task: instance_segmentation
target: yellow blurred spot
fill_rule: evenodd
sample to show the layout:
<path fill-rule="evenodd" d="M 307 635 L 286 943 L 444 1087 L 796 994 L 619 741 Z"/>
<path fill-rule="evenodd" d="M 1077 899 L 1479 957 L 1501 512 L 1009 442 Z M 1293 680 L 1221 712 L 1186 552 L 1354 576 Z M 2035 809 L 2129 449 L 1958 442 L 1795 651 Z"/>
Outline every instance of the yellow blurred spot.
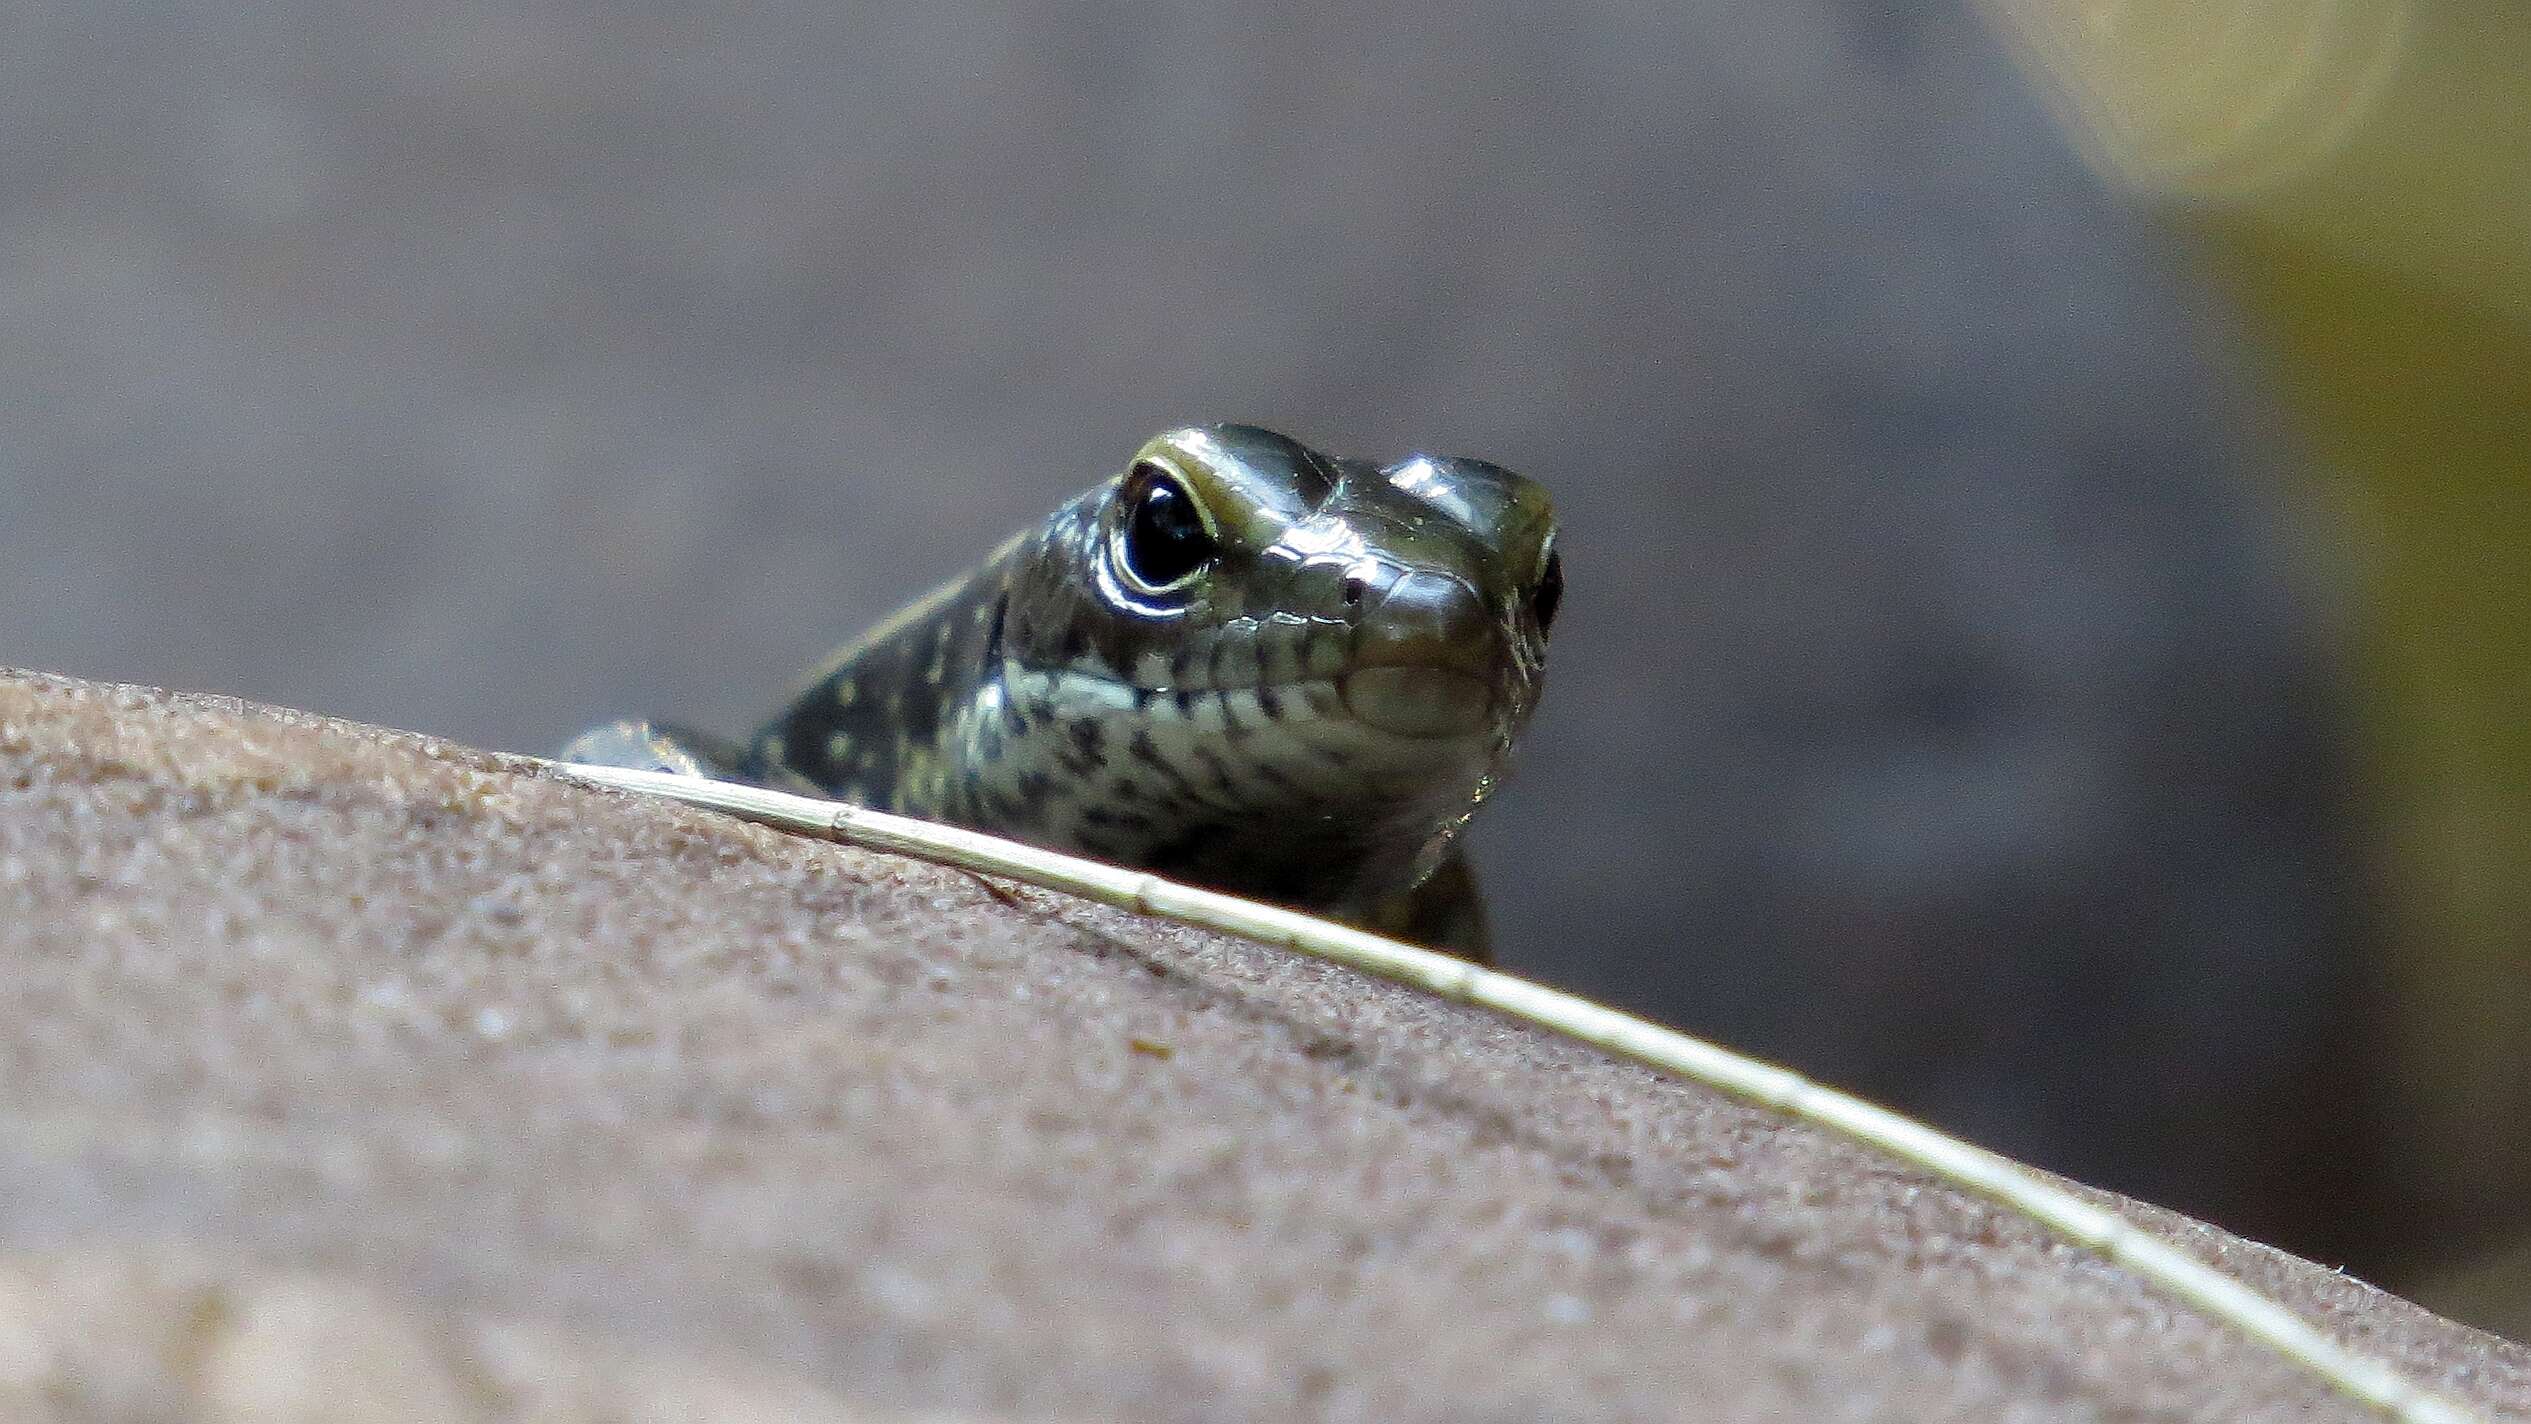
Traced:
<path fill-rule="evenodd" d="M 2531 935 L 2531 373 L 2531 9 L 2506 0 L 2154 0 L 1986 0 L 1986 7 L 2095 162 L 2188 237 L 2294 428 L 2274 467 L 2313 476 L 2299 503 L 2335 514 L 2364 597 L 2360 665 L 2380 829 L 2395 883 L 2402 1058 L 2379 1069 L 2413 1119 L 2398 1160 L 2415 1203 L 2414 1239 L 2461 1248 L 2500 1232 L 2531 1233 Z M 2502 1314 L 2463 1300 L 2482 1319 L 2531 1319 L 2531 1298 Z"/>
<path fill-rule="evenodd" d="M 2145 191 L 2199 197 L 2239 197 L 2306 173 L 2341 151 L 2371 113 L 2400 66 L 2412 17 L 2407 0 L 1988 0 L 1988 8 L 2097 161 L 2125 184 Z"/>

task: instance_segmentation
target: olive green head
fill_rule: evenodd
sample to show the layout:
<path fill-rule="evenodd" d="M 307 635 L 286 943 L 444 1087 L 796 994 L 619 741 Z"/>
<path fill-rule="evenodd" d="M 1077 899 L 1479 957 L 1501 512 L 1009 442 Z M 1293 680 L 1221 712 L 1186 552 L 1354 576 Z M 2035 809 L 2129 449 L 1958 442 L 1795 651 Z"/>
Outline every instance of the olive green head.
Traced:
<path fill-rule="evenodd" d="M 1048 527 L 1034 556 L 1021 560 L 1010 606 L 1035 612 L 1007 630 L 1004 656 L 1032 687 L 1096 679 L 1128 699 L 1101 716 L 1170 792 L 1171 816 L 1145 805 L 1137 820 L 1189 824 L 1174 812 L 1202 801 L 1276 819 L 1272 844 L 1308 846 L 1313 825 L 1324 832 L 1312 860 L 1368 856 L 1367 877 L 1422 873 L 1491 785 L 1538 699 L 1546 642 L 1563 586 L 1551 503 L 1540 485 L 1485 461 L 1419 455 L 1388 465 L 1333 457 L 1263 428 L 1221 425 L 1174 429 L 1143 444 L 1117 476 L 1082 496 Z M 1262 842 L 1210 817 L 1195 826 L 1212 855 L 1256 859 Z M 1168 866 L 1169 854 L 1120 841 L 1113 849 Z M 1417 868 L 1378 864 L 1401 845 Z"/>
<path fill-rule="evenodd" d="M 1407 740 L 1509 739 L 1533 708 L 1562 579 L 1551 503 L 1541 485 L 1484 461 L 1417 455 L 1388 466 L 1328 456 L 1284 435 L 1250 426 L 1220 425 L 1177 429 L 1150 440 L 1100 494 L 1090 584 L 1103 606 L 1101 652 L 1145 689 L 1260 687 L 1327 679 L 1350 716 L 1380 733 Z"/>

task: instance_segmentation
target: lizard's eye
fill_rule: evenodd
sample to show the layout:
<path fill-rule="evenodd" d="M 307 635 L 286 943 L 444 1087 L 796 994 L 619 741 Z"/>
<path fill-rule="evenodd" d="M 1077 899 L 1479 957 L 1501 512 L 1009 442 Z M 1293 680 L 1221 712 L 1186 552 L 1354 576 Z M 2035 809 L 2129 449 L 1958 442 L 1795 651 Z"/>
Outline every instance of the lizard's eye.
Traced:
<path fill-rule="evenodd" d="M 1551 550 L 1538 583 L 1530 594 L 1530 604 L 1542 638 L 1550 631 L 1564 591 L 1564 582 L 1560 553 Z"/>
<path fill-rule="evenodd" d="M 1134 467 L 1126 482 L 1116 544 L 1119 564 L 1126 576 L 1144 592 L 1161 593 L 1175 591 L 1211 562 L 1218 550 L 1193 495 L 1177 477 L 1159 465 L 1147 461 Z"/>

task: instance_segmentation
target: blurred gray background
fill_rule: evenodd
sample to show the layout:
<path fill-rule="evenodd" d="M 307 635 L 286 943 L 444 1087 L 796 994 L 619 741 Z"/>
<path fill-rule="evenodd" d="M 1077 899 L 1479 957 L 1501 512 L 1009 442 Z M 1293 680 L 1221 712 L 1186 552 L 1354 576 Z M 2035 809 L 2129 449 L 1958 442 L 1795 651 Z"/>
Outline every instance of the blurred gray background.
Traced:
<path fill-rule="evenodd" d="M 2223 329 L 2156 232 L 2092 181 L 1966 8 L 1784 0 L 1464 6 L 1364 18 L 1347 6 L 747 7 L 191 4 L 12 5 L 0 22 L 0 662 L 278 701 L 493 746 L 545 751 L 593 719 L 641 711 L 740 729 L 826 648 L 1116 465 L 1152 430 L 1188 420 L 1256 420 L 1349 454 L 1481 453 L 1550 482 L 1563 512 L 1570 587 L 1535 736 L 1476 836 L 1512 965 L 1852 1085 L 2040 1163 L 2360 1266 L 2389 1259 L 2366 1055 L 2378 1028 L 2369 870 L 2342 750 L 2330 569 L 2278 494 L 2279 453 Z"/>

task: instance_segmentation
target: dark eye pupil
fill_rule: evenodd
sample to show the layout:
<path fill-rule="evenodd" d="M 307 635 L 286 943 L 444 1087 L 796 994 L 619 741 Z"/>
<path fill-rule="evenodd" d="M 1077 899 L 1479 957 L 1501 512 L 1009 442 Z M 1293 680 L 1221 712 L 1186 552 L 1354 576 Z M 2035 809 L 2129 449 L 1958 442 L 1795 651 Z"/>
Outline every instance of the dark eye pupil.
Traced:
<path fill-rule="evenodd" d="M 1542 635 L 1550 630 L 1563 594 L 1564 586 L 1560 554 L 1551 552 L 1539 582 L 1531 597 L 1532 607 Z"/>
<path fill-rule="evenodd" d="M 1135 498 L 1126 530 L 1124 553 L 1133 575 L 1148 587 L 1165 588 L 1193 574 L 1211 558 L 1213 549 L 1191 497 L 1174 479 L 1152 478 Z"/>

